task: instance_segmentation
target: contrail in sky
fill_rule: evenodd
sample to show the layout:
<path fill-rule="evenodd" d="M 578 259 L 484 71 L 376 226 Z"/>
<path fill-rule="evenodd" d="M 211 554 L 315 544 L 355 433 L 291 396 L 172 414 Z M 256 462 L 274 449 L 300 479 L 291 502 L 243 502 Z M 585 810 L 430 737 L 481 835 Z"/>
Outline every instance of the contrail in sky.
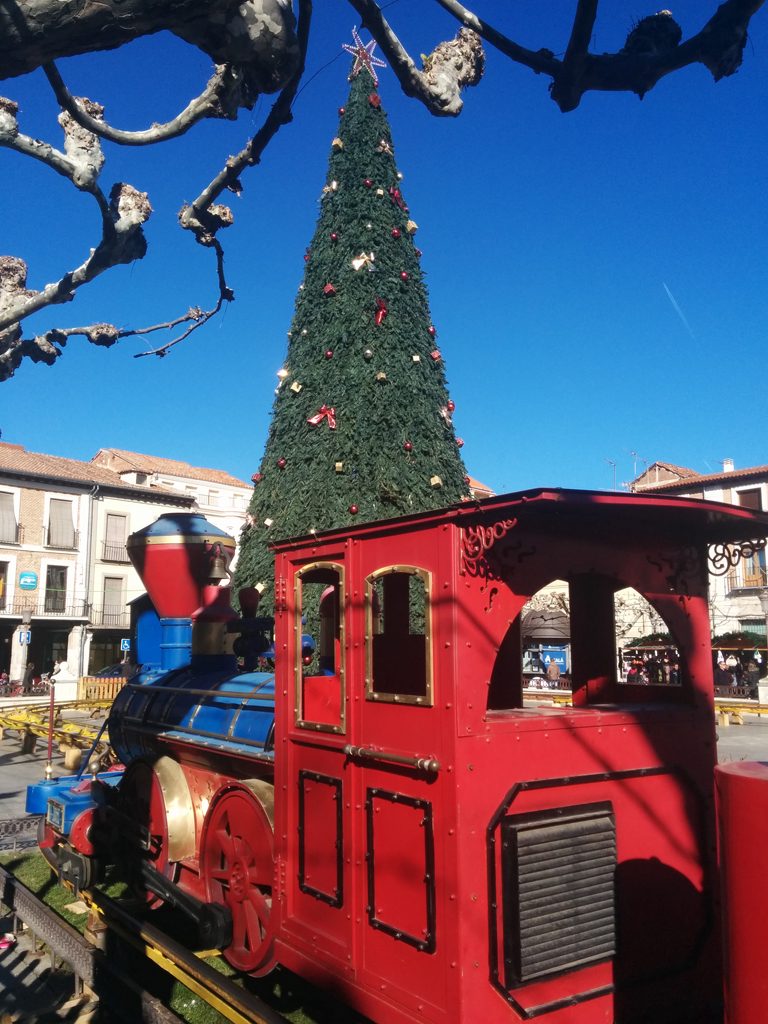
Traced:
<path fill-rule="evenodd" d="M 697 340 L 691 327 L 686 317 L 666 283 L 662 282 L 663 287 L 674 309 L 685 327 L 691 338 L 695 341 Z"/>

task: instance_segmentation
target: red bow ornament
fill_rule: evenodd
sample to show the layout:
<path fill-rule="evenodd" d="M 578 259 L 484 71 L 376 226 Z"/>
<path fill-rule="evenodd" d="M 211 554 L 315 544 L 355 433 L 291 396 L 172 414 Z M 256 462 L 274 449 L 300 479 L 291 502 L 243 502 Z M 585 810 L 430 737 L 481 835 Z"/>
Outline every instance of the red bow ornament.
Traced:
<path fill-rule="evenodd" d="M 388 314 L 388 308 L 385 300 L 380 297 L 376 297 L 376 310 L 374 318 L 377 326 L 380 326 L 385 318 Z"/>
<path fill-rule="evenodd" d="M 307 423 L 313 426 L 317 426 L 321 424 L 326 418 L 330 429 L 335 430 L 336 426 L 335 408 L 323 404 L 315 415 L 307 418 Z"/>
<path fill-rule="evenodd" d="M 393 186 L 389 186 L 388 193 L 393 203 L 398 206 L 401 210 L 405 211 L 409 210 L 405 203 L 399 189 Z"/>

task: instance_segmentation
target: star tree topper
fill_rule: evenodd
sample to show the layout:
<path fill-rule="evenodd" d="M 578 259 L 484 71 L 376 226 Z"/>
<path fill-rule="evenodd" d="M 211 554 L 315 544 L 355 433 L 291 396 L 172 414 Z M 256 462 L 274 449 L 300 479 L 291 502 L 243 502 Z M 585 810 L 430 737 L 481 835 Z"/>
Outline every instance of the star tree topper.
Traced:
<path fill-rule="evenodd" d="M 372 54 L 377 44 L 374 40 L 364 45 L 355 27 L 352 31 L 354 45 L 342 44 L 343 49 L 355 57 L 355 63 L 350 74 L 350 78 L 356 77 L 365 66 L 372 78 L 374 85 L 378 87 L 378 78 L 375 67 L 385 68 L 386 64 Z"/>

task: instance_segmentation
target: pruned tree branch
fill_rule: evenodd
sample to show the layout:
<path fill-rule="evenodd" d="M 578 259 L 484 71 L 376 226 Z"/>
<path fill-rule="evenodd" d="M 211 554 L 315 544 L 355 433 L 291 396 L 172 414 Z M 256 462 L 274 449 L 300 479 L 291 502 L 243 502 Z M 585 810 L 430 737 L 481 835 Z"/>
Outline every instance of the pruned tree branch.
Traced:
<path fill-rule="evenodd" d="M 251 104 L 260 93 L 277 91 L 294 75 L 297 65 L 299 52 L 290 0 L 184 0 L 101 0 L 97 3 L 64 4 L 59 0 L 5 0 L 0 6 L 0 79 L 24 74 L 63 57 L 116 48 L 144 35 L 167 30 L 207 53 L 215 64 L 228 64 L 238 69 L 250 95 Z"/>
<path fill-rule="evenodd" d="M 630 32 L 624 47 L 618 53 L 594 55 L 585 51 L 595 21 L 599 0 L 581 0 L 577 4 L 571 36 L 564 61 L 558 60 L 550 49 L 543 48 L 535 52 L 520 46 L 497 29 L 482 20 L 457 0 L 435 0 L 438 4 L 487 42 L 513 61 L 552 78 L 551 96 L 563 112 L 574 111 L 587 91 L 628 91 L 642 97 L 663 77 L 688 65 L 700 63 L 709 69 L 716 81 L 737 71 L 741 63 L 750 20 L 766 0 L 725 0 L 698 33 L 681 44 L 682 32 L 668 10 L 642 19 Z M 377 7 L 373 0 L 352 0 L 354 6 L 367 18 L 371 9 Z M 374 26 L 376 17 L 370 12 Z"/>
<path fill-rule="evenodd" d="M 65 136 L 65 153 L 18 132 L 16 103 L 0 98 L 0 144 L 42 161 L 97 199 L 102 215 L 102 240 L 85 262 L 39 292 L 26 289 L 27 268 L 23 261 L 10 257 L 0 259 L 0 381 L 11 376 L 24 356 L 49 365 L 59 357 L 68 337 L 81 336 L 98 345 L 111 345 L 121 338 L 187 325 L 179 335 L 153 350 L 136 354 L 162 356 L 217 314 L 225 303 L 235 298 L 224 274 L 224 251 L 215 234 L 234 221 L 231 209 L 214 201 L 225 188 L 240 190 L 239 176 L 247 166 L 258 163 L 264 150 L 281 126 L 292 120 L 291 107 L 303 72 L 312 10 L 311 0 L 300 0 L 297 40 L 299 59 L 293 75 L 274 104 L 263 126 L 237 156 L 232 158 L 193 204 L 184 207 L 179 216 L 181 225 L 194 233 L 197 242 L 215 251 L 218 295 L 215 305 L 207 311 L 195 306 L 179 318 L 144 329 L 121 329 L 109 324 L 51 330 L 28 340 L 21 337 L 20 324 L 29 316 L 48 305 L 71 300 L 78 288 L 111 267 L 142 258 L 147 247 L 141 226 L 152 212 L 147 195 L 123 183 L 114 186 L 108 204 L 96 182 L 104 161 L 97 135 L 128 144 L 137 144 L 136 137 L 147 133 L 118 133 L 103 122 L 103 108 L 89 100 L 72 97 L 53 64 L 45 70 L 64 110 L 59 117 Z M 203 116 L 222 116 L 218 102 L 231 75 L 228 68 L 218 68 L 205 93 L 184 112 L 197 105 L 198 120 Z M 169 137 L 174 125 L 177 135 L 191 127 L 192 112 L 184 125 L 184 113 L 160 129 Z M 205 104 L 209 113 L 199 111 Z M 126 143 L 126 135 L 134 136 Z"/>
<path fill-rule="evenodd" d="M 360 15 L 362 24 L 377 41 L 386 56 L 405 93 L 418 99 L 434 114 L 441 116 L 457 116 L 462 110 L 461 88 L 479 83 L 484 67 L 484 55 L 477 33 L 463 28 L 453 41 L 440 43 L 425 60 L 423 70 L 419 71 L 386 20 L 377 4 L 371 0 L 350 0 L 351 4 Z"/>
<path fill-rule="evenodd" d="M 214 204 L 216 200 L 226 188 L 238 195 L 241 190 L 240 174 L 248 167 L 259 163 L 265 148 L 282 126 L 291 122 L 293 116 L 291 110 L 303 72 L 309 36 L 312 9 L 311 0 L 302 0 L 299 5 L 300 9 L 298 36 L 300 51 L 299 67 L 292 81 L 287 85 L 273 105 L 262 127 L 239 153 L 228 158 L 223 168 L 192 203 L 183 207 L 179 214 L 179 220 L 182 227 L 193 232 L 199 243 L 209 246 L 218 229 L 231 223 L 231 212 L 227 207 Z"/>
<path fill-rule="evenodd" d="M 245 105 L 240 74 L 228 65 L 217 66 L 213 75 L 200 95 L 192 100 L 174 119 L 162 124 L 154 124 L 149 128 L 142 131 L 127 131 L 114 128 L 103 119 L 103 107 L 99 116 L 93 117 L 89 112 L 89 101 L 76 98 L 68 90 L 55 65 L 51 63 L 42 66 L 60 105 L 83 129 L 100 137 L 119 144 L 131 146 L 151 145 L 181 136 L 201 120 L 207 118 L 224 118 L 234 120 L 237 116 L 238 110 Z"/>

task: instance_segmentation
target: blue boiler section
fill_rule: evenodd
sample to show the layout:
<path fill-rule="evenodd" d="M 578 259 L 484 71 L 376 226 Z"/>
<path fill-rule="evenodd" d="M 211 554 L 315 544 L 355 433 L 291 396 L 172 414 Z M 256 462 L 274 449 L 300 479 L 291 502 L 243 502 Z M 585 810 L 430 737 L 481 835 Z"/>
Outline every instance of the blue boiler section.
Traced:
<path fill-rule="evenodd" d="M 203 673 L 185 667 L 142 682 L 130 682 L 120 692 L 114 702 L 109 716 L 109 735 L 112 746 L 122 763 L 127 764 L 137 757 L 157 754 L 165 742 L 183 743 L 212 752 L 237 755 L 272 754 L 274 726 L 274 673 L 248 672 L 235 675 L 226 670 Z"/>

